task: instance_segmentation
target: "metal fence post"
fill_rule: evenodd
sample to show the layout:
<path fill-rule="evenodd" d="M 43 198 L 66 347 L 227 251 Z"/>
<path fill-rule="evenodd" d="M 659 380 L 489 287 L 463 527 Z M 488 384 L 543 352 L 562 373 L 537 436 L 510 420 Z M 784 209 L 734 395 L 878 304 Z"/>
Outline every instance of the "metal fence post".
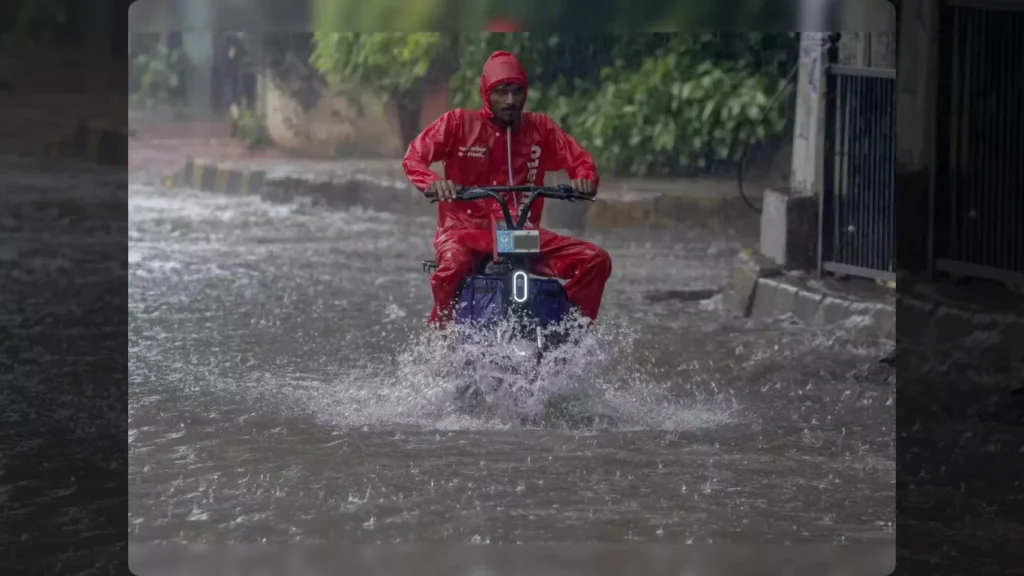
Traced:
<path fill-rule="evenodd" d="M 836 142 L 836 128 L 837 76 L 831 72 L 831 67 L 838 62 L 840 33 L 832 32 L 825 35 L 826 55 L 825 80 L 824 143 L 824 152 L 821 189 L 819 196 L 818 227 L 819 232 L 818 247 L 818 272 L 819 278 L 824 272 L 824 261 L 832 256 L 831 252 L 835 249 L 835 240 L 828 238 L 835 233 L 836 221 L 830 218 L 836 202 L 835 195 L 835 179 L 836 160 L 835 156 Z"/>

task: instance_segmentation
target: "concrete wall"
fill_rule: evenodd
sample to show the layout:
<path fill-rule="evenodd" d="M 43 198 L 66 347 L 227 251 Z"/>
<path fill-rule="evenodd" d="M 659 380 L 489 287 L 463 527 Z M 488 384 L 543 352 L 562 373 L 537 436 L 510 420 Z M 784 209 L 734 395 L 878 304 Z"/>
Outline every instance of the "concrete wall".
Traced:
<path fill-rule="evenodd" d="M 366 92 L 329 88 L 323 90 L 317 103 L 306 110 L 284 89 L 271 72 L 265 70 L 263 81 L 266 102 L 265 119 L 268 136 L 277 146 L 314 158 L 324 158 L 341 156 L 370 157 L 399 157 L 405 150 L 393 107 Z"/>
<path fill-rule="evenodd" d="M 817 190 L 820 177 L 818 173 L 821 162 L 820 143 L 823 136 L 822 126 L 824 117 L 823 98 L 824 87 L 822 70 L 825 57 L 824 44 L 824 34 L 817 32 L 806 32 L 801 34 L 799 71 L 797 76 L 795 118 L 793 140 L 792 166 L 790 188 L 798 192 L 811 193 Z"/>
<path fill-rule="evenodd" d="M 820 32 L 803 32 L 801 36 L 800 61 L 796 88 L 797 94 L 790 189 L 796 192 L 813 194 L 821 191 L 823 161 L 825 69 L 827 60 L 825 34 Z M 863 0 L 856 5 L 857 14 L 843 15 L 843 22 L 860 22 L 871 31 L 853 30 L 841 31 L 842 37 L 839 46 L 839 63 L 843 65 L 868 67 L 895 68 L 897 59 L 895 38 L 896 16 L 894 7 L 886 0 Z M 843 3 L 844 8 L 852 5 Z"/>
<path fill-rule="evenodd" d="M 841 65 L 895 69 L 897 62 L 896 39 L 896 10 L 892 3 L 887 0 L 857 0 L 840 3 L 840 21 L 844 23 L 839 57 Z"/>
<path fill-rule="evenodd" d="M 817 254 L 818 198 L 824 183 L 826 88 L 829 34 L 821 32 L 803 32 L 801 37 L 792 150 L 792 167 L 787 189 L 777 189 L 766 195 L 761 217 L 760 251 L 784 268 L 808 268 Z M 853 29 L 839 31 L 838 64 L 844 66 L 895 69 L 897 57 L 895 8 L 886 0 L 861 0 L 855 3 L 845 2 L 838 4 L 839 13 L 833 15 Z M 828 21 L 824 7 L 805 1 L 802 6 L 805 26 L 810 29 L 822 29 Z"/>
<path fill-rule="evenodd" d="M 257 109 L 263 112 L 268 134 L 274 144 L 306 156 L 324 158 L 342 155 L 361 157 L 397 157 L 405 153 L 405 144 L 401 134 L 394 106 L 364 91 L 330 88 L 323 91 L 315 105 L 304 107 L 272 73 L 264 71 L 259 79 Z M 188 113 L 202 117 L 208 110 L 215 30 L 295 30 L 308 29 L 306 10 L 300 7 L 293 9 L 282 3 L 270 3 L 260 0 L 226 0 L 214 4 L 207 0 L 145 0 L 132 4 L 129 13 L 129 33 L 183 31 L 184 48 L 191 65 L 189 77 Z M 421 127 L 433 121 L 449 107 L 446 86 L 427 91 L 421 118 Z"/>
<path fill-rule="evenodd" d="M 938 69 L 939 17 L 941 2 L 933 0 L 903 0 L 900 4 L 899 45 L 897 49 L 894 32 L 843 32 L 839 58 L 843 65 L 897 68 L 897 157 L 898 171 L 905 174 L 926 169 L 934 152 L 935 137 L 936 85 Z M 821 134 L 814 129 L 813 123 L 823 121 L 821 104 L 823 81 L 819 68 L 824 56 L 819 33 L 804 33 L 798 91 L 797 112 L 797 128 L 794 134 L 794 189 L 810 191 L 818 191 L 817 172 L 812 168 L 816 139 Z M 895 29 L 895 9 L 885 0 L 864 0 L 863 9 L 869 12 L 863 21 L 872 23 L 872 27 L 891 26 Z M 1012 0 L 981 0 L 974 2 L 960 0 L 957 4 L 996 7 L 1013 4 Z"/>

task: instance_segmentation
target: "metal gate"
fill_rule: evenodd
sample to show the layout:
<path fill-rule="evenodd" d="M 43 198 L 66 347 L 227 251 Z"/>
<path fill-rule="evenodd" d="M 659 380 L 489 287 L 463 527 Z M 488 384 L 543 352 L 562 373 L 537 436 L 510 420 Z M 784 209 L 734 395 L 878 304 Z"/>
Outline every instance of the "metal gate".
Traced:
<path fill-rule="evenodd" d="M 895 121 L 896 71 L 889 69 L 830 65 L 826 72 L 825 156 L 822 193 L 820 201 L 819 271 L 895 281 L 896 250 L 895 235 Z"/>
<path fill-rule="evenodd" d="M 931 202 L 934 216 L 929 242 L 936 270 L 952 274 L 1012 282 L 1024 282 L 1024 129 L 1024 21 L 1024 12 L 951 6 L 942 11 L 939 70 L 950 71 L 938 79 L 938 123 L 935 180 Z"/>

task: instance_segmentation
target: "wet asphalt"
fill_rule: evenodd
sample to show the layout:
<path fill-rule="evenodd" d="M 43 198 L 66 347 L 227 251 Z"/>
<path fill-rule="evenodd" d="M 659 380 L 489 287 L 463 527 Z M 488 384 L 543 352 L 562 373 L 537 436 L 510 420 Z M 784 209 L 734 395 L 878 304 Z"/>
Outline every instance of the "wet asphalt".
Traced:
<path fill-rule="evenodd" d="M 430 257 L 431 220 L 364 210 L 329 210 L 300 201 L 274 202 L 133 184 L 129 192 L 129 538 L 132 543 L 250 543 L 254 542 L 449 543 L 652 542 L 705 543 L 844 543 L 893 541 L 895 498 L 893 386 L 876 364 L 892 343 L 864 341 L 848 327 L 808 328 L 784 319 L 760 321 L 730 318 L 717 300 L 648 302 L 647 291 L 721 287 L 733 256 L 745 243 L 738 235 L 690 231 L 624 232 L 587 236 L 611 252 L 614 265 L 597 333 L 575 358 L 581 391 L 572 416 L 525 428 L 507 417 L 463 413 L 451 399 L 452 384 L 436 374 L 444 351 L 422 337 L 431 296 L 419 260 Z"/>
<path fill-rule="evenodd" d="M 862 341 L 844 326 L 816 330 L 779 320 L 753 322 L 724 316 L 714 297 L 702 302 L 646 302 L 644 291 L 719 287 L 732 253 L 750 241 L 683 231 L 593 235 L 616 259 L 600 336 L 580 357 L 590 394 L 581 412 L 610 417 L 598 426 L 580 418 L 525 430 L 500 418 L 469 417 L 453 409 L 446 384 L 428 370 L 445 359 L 419 340 L 429 297 L 418 263 L 426 254 L 431 222 L 360 211 L 323 211 L 299 203 L 281 204 L 127 185 L 123 171 L 66 163 L 0 157 L 0 396 L 2 400 L 0 499 L 5 517 L 0 534 L 10 567 L 38 573 L 94 573 L 120 558 L 125 486 L 120 470 L 129 470 L 128 536 L 147 573 L 250 573 L 252 569 L 331 574 L 342 560 L 356 573 L 527 573 L 677 573 L 685 558 L 679 543 L 894 542 L 894 371 L 876 362 L 892 344 Z M 902 562 L 959 567 L 960 573 L 1003 574 L 1020 552 L 1019 489 L 1020 359 L 992 333 L 981 329 L 957 341 L 900 345 L 900 457 Z M 849 565 L 864 549 L 715 547 L 699 565 L 733 574 L 779 563 L 782 549 L 803 564 Z M 163 546 L 161 554 L 136 544 L 226 542 L 330 542 L 335 555 L 219 553 Z M 574 543 L 570 546 L 508 548 L 447 546 L 474 542 Z M 338 546 L 380 542 L 421 543 L 428 547 L 376 549 Z M 668 548 L 609 548 L 615 544 L 664 543 Z M 127 303 L 131 335 L 122 324 Z"/>

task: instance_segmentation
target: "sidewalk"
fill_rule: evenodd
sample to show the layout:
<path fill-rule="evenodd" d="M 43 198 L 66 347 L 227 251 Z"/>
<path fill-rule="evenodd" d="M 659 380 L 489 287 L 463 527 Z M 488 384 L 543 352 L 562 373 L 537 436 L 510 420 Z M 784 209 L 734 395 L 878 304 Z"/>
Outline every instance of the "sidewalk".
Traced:
<path fill-rule="evenodd" d="M 181 170 L 188 157 L 202 157 L 214 162 L 222 162 L 242 160 L 265 162 L 269 159 L 284 159 L 288 157 L 284 151 L 275 149 L 249 150 L 242 142 L 230 136 L 230 127 L 226 122 L 189 120 L 184 121 L 139 122 L 136 131 L 129 140 L 128 153 L 130 177 L 137 179 L 154 182 L 169 173 Z"/>

